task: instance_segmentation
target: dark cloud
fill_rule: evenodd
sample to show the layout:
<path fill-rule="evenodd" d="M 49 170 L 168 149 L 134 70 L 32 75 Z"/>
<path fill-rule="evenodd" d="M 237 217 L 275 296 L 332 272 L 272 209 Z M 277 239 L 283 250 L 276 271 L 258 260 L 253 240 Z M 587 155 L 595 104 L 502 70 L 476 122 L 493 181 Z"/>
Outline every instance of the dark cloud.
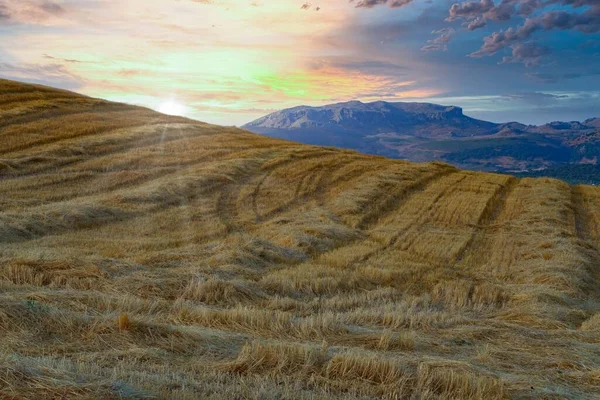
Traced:
<path fill-rule="evenodd" d="M 596 33 L 600 33 L 600 4 L 597 4 L 582 13 L 571 13 L 564 11 L 550 11 L 535 20 L 543 30 L 551 30 L 555 29 L 562 30 L 577 30 L 583 33 L 589 34 Z"/>
<path fill-rule="evenodd" d="M 505 48 L 516 44 L 530 37 L 533 32 L 539 29 L 536 24 L 529 24 L 529 20 L 525 25 L 516 29 L 512 28 L 512 27 L 504 31 L 495 32 L 484 38 L 484 43 L 479 50 L 470 54 L 471 57 L 480 57 L 492 55 Z"/>
<path fill-rule="evenodd" d="M 503 57 L 502 63 L 522 63 L 529 67 L 539 65 L 543 57 L 551 53 L 551 47 L 532 42 L 532 36 L 537 32 L 544 32 L 556 30 L 567 31 L 575 31 L 585 34 L 600 34 L 600 0 L 469 0 L 453 4 L 448 11 L 446 22 L 461 21 L 468 31 L 474 31 L 486 27 L 490 21 L 499 23 L 512 24 L 506 29 L 494 32 L 483 38 L 483 44 L 479 49 L 471 53 L 471 57 L 479 58 L 492 55 L 509 48 L 512 54 Z M 348 0 L 352 3 L 356 3 L 356 7 L 370 8 L 381 5 L 392 7 L 400 7 L 410 4 L 413 0 Z M 424 51 L 447 50 L 452 35 L 441 33 L 437 39 L 427 40 L 427 44 L 420 49 Z"/>
<path fill-rule="evenodd" d="M 481 0 L 479 1 L 471 1 L 453 4 L 449 11 L 449 17 L 446 19 L 451 22 L 460 19 L 473 20 L 479 18 L 489 21 L 503 21 L 511 19 L 514 15 L 528 16 L 541 7 L 542 3 L 538 0 L 502 0 L 497 4 L 491 0 Z"/>
<path fill-rule="evenodd" d="M 356 8 L 371 8 L 380 5 L 388 4 L 387 5 L 392 8 L 397 8 L 405 6 L 413 2 L 413 0 L 359 0 L 356 4 Z M 349 0 L 350 3 L 354 3 L 356 0 Z"/>
<path fill-rule="evenodd" d="M 549 53 L 547 47 L 541 55 L 542 47 L 524 43 L 537 31 L 566 30 L 575 30 L 585 34 L 600 33 L 600 5 L 598 4 L 591 7 L 582 13 L 571 13 L 562 10 L 558 11 L 549 11 L 537 17 L 527 19 L 524 24 L 516 28 L 509 28 L 504 31 L 495 32 L 484 38 L 484 43 L 479 50 L 471 54 L 472 57 L 490 56 L 505 48 L 510 47 L 513 49 L 513 59 L 517 60 L 522 59 L 527 65 L 527 60 L 533 58 L 537 58 Z M 531 53 L 531 57 L 521 57 L 519 55 L 526 56 L 526 53 Z M 568 1 L 578 1 L 576 0 L 565 0 Z"/>
<path fill-rule="evenodd" d="M 482 0 L 478 2 L 472 1 L 453 5 L 450 10 L 450 15 L 446 20 L 453 21 L 460 19 L 468 20 L 468 30 L 474 30 L 485 26 L 487 21 L 510 20 L 517 16 L 528 16 L 536 11 L 540 11 L 539 15 L 526 19 L 522 25 L 495 32 L 485 37 L 484 42 L 480 49 L 470 54 L 473 57 L 490 56 L 508 47 L 512 48 L 513 57 L 505 57 L 505 61 L 520 61 L 529 66 L 537 64 L 540 58 L 550 52 L 547 47 L 524 42 L 529 40 L 535 32 L 557 30 L 569 31 L 574 30 L 586 34 L 593 34 L 600 33 L 600 3 L 596 0 L 552 0 L 544 2 L 537 0 L 502 0 L 497 6 L 490 0 Z M 558 10 L 542 11 L 549 5 L 571 6 L 571 10 Z M 574 9 L 587 6 L 586 10 L 579 12 Z"/>
<path fill-rule="evenodd" d="M 321 7 L 317 6 L 313 7 L 312 4 L 307 2 L 308 3 L 304 3 L 300 8 L 302 10 L 308 11 L 309 10 L 312 8 L 313 10 L 318 12 L 319 11 L 321 10 Z"/>
<path fill-rule="evenodd" d="M 0 1 L 0 21 L 10 19 L 10 15 L 8 7 Z"/>
<path fill-rule="evenodd" d="M 17 2 L 8 2 L 5 0 L 0 0 L 0 21 L 3 20 L 13 23 L 33 22 L 37 22 L 45 20 L 54 16 L 60 16 L 66 13 L 65 8 L 57 2 L 51 1 L 27 0 L 20 0 Z"/>
<path fill-rule="evenodd" d="M 529 16 L 543 5 L 540 0 L 503 0 L 497 4 L 490 0 L 481 0 L 479 1 L 471 1 L 453 4 L 449 11 L 449 15 L 446 20 L 450 22 L 463 19 L 467 21 L 465 24 L 470 31 L 485 27 L 488 21 L 507 21 L 518 15 L 521 16 Z"/>
<path fill-rule="evenodd" d="M 539 64 L 542 57 L 550 53 L 550 49 L 546 46 L 530 42 L 528 43 L 518 43 L 512 46 L 512 55 L 504 57 L 502 63 L 509 63 L 520 62 L 529 67 L 535 66 Z"/>
<path fill-rule="evenodd" d="M 46 59 L 61 61 L 67 63 L 85 63 L 82 61 L 74 59 L 70 59 L 62 58 L 51 56 L 47 54 L 45 54 L 42 56 Z"/>
<path fill-rule="evenodd" d="M 65 9 L 59 4 L 54 2 L 49 1 L 45 1 L 39 5 L 39 8 L 49 14 L 58 15 L 65 13 Z"/>
<path fill-rule="evenodd" d="M 521 0 L 519 3 L 519 14 L 522 16 L 529 16 L 542 6 L 543 3 L 539 0 Z"/>
<path fill-rule="evenodd" d="M 461 3 L 453 4 L 449 11 L 450 16 L 446 19 L 450 22 L 463 18 L 468 19 L 474 19 L 479 18 L 485 13 L 495 7 L 495 6 L 492 0 L 482 0 L 478 1 L 472 1 Z"/>
<path fill-rule="evenodd" d="M 487 25 L 487 21 L 494 18 L 491 18 L 495 13 L 496 6 L 492 0 L 480 0 L 479 2 L 471 1 L 459 4 L 455 4 L 450 8 L 449 13 L 448 22 L 452 22 L 460 19 L 464 19 L 468 21 L 468 29 L 472 31 L 483 27 Z"/>

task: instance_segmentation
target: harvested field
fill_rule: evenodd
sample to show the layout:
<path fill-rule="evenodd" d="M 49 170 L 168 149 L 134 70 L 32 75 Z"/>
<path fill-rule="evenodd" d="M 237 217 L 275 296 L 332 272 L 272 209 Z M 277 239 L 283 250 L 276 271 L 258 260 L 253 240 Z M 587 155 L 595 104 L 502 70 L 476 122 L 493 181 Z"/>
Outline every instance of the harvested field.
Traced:
<path fill-rule="evenodd" d="M 0 399 L 72 398 L 279 399 L 595 399 L 600 391 L 600 189 L 548 179 L 532 179 L 463 171 L 441 163 L 417 164 L 267 138 L 230 127 L 216 126 L 38 86 L 0 80 Z"/>

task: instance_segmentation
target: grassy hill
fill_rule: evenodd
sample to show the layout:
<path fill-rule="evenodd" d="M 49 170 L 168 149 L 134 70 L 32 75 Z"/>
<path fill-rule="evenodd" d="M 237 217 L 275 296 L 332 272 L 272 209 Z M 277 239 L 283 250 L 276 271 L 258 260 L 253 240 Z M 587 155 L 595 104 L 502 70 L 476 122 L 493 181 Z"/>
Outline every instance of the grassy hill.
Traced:
<path fill-rule="evenodd" d="M 461 171 L 443 164 L 416 164 L 266 138 L 234 128 L 220 127 L 42 87 L 0 80 L 0 399 L 40 398 L 329 399 L 412 398 L 416 399 L 595 398 L 600 388 L 600 189 L 548 180 Z"/>

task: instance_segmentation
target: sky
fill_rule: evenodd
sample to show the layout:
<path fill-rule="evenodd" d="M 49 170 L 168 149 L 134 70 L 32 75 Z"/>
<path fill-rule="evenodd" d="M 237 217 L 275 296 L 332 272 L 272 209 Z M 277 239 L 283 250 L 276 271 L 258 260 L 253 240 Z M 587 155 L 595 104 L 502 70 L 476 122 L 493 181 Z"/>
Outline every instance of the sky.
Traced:
<path fill-rule="evenodd" d="M 0 77 L 48 85 L 114 101 L 126 102 L 222 125 L 240 125 L 282 108 L 300 105 L 320 105 L 352 100 L 418 101 L 461 106 L 467 115 L 496 122 L 518 121 L 532 125 L 558 120 L 580 120 L 600 116 L 600 0 L 310 0 L 16 0 L 0 0 Z"/>

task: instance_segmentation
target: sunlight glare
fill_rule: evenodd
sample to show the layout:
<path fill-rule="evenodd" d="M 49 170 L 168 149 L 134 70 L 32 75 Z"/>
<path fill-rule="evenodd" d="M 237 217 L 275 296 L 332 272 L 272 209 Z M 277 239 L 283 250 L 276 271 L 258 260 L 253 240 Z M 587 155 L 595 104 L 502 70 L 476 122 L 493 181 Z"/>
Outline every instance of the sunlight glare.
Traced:
<path fill-rule="evenodd" d="M 158 108 L 157 111 L 164 114 L 170 115 L 181 116 L 185 116 L 186 112 L 186 107 L 176 101 L 172 100 L 168 100 L 161 103 Z"/>

